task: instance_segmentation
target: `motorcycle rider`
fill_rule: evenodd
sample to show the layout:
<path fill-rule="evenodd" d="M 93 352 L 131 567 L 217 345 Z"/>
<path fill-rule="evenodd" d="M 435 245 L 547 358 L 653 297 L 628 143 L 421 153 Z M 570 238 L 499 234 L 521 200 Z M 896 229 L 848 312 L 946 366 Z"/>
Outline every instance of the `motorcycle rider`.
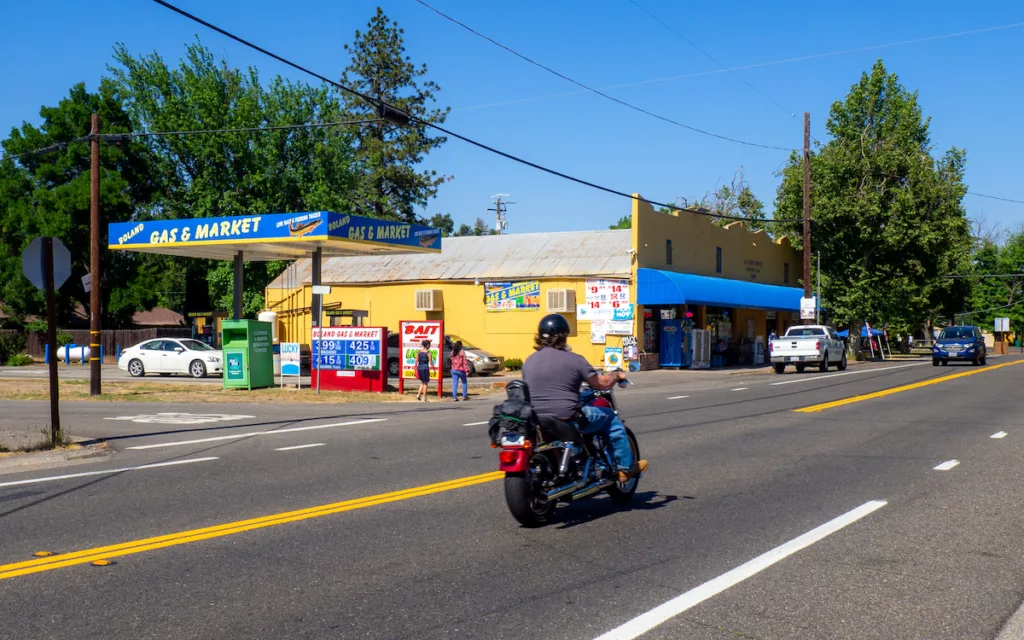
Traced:
<path fill-rule="evenodd" d="M 522 369 L 523 379 L 530 390 L 530 401 L 538 416 L 555 418 L 571 423 L 579 408 L 588 421 L 581 431 L 587 434 L 604 433 L 611 444 L 613 456 L 618 467 L 619 482 L 625 482 L 646 470 L 648 465 L 646 460 L 635 461 L 624 425 L 611 409 L 587 405 L 580 408 L 580 386 L 586 381 L 593 389 L 608 389 L 627 377 L 624 372 L 602 373 L 595 370 L 583 357 L 568 350 L 566 341 L 571 329 L 567 320 L 559 314 L 549 314 L 541 320 L 535 340 L 535 352 L 526 359 Z"/>

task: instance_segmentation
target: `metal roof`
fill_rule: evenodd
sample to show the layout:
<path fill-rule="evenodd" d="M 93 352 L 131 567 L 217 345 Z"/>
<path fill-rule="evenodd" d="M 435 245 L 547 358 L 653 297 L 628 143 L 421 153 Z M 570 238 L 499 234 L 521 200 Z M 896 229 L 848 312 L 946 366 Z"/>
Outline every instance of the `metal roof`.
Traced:
<path fill-rule="evenodd" d="M 322 266 L 322 281 L 325 285 L 448 280 L 486 280 L 535 279 L 573 277 L 629 277 L 631 273 L 631 230 L 611 230 L 605 231 L 565 232 L 443 238 L 441 254 L 415 254 L 324 258 Z M 272 282 L 269 288 L 288 288 L 311 282 L 311 259 L 301 259 Z"/>

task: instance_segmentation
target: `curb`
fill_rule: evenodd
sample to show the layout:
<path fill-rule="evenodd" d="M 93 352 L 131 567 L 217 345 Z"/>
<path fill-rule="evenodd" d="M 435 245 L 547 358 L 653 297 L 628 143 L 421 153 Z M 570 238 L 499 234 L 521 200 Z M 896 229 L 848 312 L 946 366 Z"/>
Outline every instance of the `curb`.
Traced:
<path fill-rule="evenodd" d="M 0 474 L 29 470 L 35 467 L 51 467 L 90 462 L 96 459 L 109 457 L 114 451 L 105 444 L 98 444 L 80 445 L 76 448 L 53 451 L 44 451 L 21 453 L 15 453 L 0 459 Z"/>

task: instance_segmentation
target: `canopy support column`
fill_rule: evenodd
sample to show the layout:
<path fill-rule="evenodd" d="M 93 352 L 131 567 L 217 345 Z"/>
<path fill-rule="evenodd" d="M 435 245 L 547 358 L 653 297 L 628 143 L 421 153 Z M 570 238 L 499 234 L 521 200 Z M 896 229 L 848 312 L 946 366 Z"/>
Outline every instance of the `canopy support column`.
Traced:
<path fill-rule="evenodd" d="M 234 257 L 234 272 L 233 319 L 238 320 L 242 319 L 243 311 L 244 262 L 243 261 L 243 251 L 238 251 Z"/>

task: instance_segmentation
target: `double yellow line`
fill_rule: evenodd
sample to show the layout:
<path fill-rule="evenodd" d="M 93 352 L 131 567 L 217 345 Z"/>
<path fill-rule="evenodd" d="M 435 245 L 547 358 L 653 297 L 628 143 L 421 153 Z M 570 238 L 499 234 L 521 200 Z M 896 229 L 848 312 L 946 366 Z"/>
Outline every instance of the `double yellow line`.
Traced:
<path fill-rule="evenodd" d="M 936 378 L 871 393 L 806 407 L 793 410 L 800 413 L 812 413 L 868 400 L 879 398 L 936 384 L 1000 369 L 1006 367 L 1024 364 L 1024 360 L 1015 361 Z"/>
<path fill-rule="evenodd" d="M 270 515 L 175 533 L 46 557 L 0 566 L 0 580 L 118 557 L 240 533 L 247 531 L 330 515 L 452 490 L 494 481 L 504 477 L 504 472 L 492 472 L 424 486 Z"/>

